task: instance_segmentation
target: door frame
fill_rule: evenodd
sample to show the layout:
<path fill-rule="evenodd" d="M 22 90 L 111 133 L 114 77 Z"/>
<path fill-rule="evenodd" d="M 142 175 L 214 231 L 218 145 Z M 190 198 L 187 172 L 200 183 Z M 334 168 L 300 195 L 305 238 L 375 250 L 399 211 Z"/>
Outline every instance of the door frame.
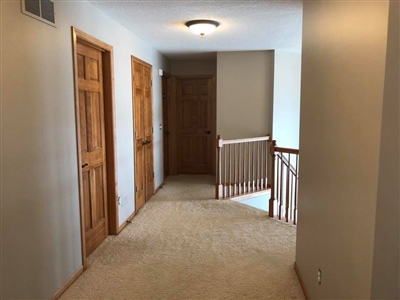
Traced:
<path fill-rule="evenodd" d="M 163 143 L 163 164 L 164 168 L 163 177 L 163 182 L 169 176 L 171 175 L 171 161 L 170 157 L 171 147 L 171 137 L 173 129 L 171 125 L 172 121 L 171 107 L 172 93 L 172 75 L 164 71 L 162 78 L 161 92 L 162 98 L 162 109 Z M 168 141 L 165 138 L 167 135 Z M 164 81 L 165 83 L 165 89 L 164 86 Z"/>
<path fill-rule="evenodd" d="M 173 169 L 175 174 L 179 174 L 179 150 L 176 146 L 181 144 L 181 104 L 178 100 L 177 83 L 178 80 L 187 79 L 209 79 L 212 85 L 211 88 L 211 121 L 210 119 L 211 125 L 211 139 L 212 139 L 210 152 L 211 151 L 211 175 L 216 175 L 216 150 L 213 146 L 216 139 L 216 80 L 215 75 L 181 75 L 177 76 L 174 76 L 174 94 L 176 106 L 173 111 L 174 115 L 175 113 L 173 128 L 175 129 L 174 136 L 174 140 L 175 148 L 171 154 L 170 152 L 170 159 L 173 152 L 175 154 L 172 160 L 174 164 Z"/>
<path fill-rule="evenodd" d="M 86 252 L 84 212 L 83 189 L 81 169 L 81 150 L 80 127 L 79 104 L 79 95 L 77 57 L 77 43 L 79 42 L 102 51 L 103 77 L 104 118 L 105 128 L 106 159 L 107 197 L 107 202 L 108 234 L 118 234 L 119 228 L 119 222 L 117 178 L 116 136 L 115 121 L 114 86 L 113 50 L 112 46 L 101 41 L 72 26 L 71 28 L 72 34 L 73 62 L 75 110 L 75 119 L 77 147 L 79 191 L 80 211 L 81 242 L 82 250 L 82 260 L 83 268 L 86 269 Z"/>
<path fill-rule="evenodd" d="M 132 55 L 131 56 L 131 68 L 132 100 L 132 115 L 134 120 L 135 116 L 135 100 L 134 69 L 134 62 L 138 63 L 150 68 L 151 80 L 151 106 L 152 128 L 152 143 L 150 144 L 152 148 L 153 161 L 152 166 L 152 173 L 155 174 L 154 161 L 154 112 L 153 89 L 153 66 L 150 64 Z M 136 203 L 136 164 L 136 145 L 135 126 L 135 122 L 133 121 L 133 138 L 134 160 L 134 170 L 135 180 L 134 184 L 135 188 L 135 213 L 139 212 L 138 211 Z M 155 179 L 153 175 L 153 191 L 151 191 L 154 196 L 155 193 Z M 145 191 L 145 203 L 147 202 L 146 197 L 147 199 L 147 194 Z"/>

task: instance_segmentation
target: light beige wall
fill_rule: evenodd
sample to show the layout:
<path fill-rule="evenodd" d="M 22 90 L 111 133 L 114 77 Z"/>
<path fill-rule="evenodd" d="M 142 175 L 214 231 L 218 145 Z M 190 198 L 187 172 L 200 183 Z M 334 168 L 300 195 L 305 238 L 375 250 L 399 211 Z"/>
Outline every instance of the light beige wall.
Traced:
<path fill-rule="evenodd" d="M 71 35 L 71 25 L 76 27 L 114 47 L 114 64 L 118 181 L 118 194 L 121 198 L 119 214 L 121 224 L 134 210 L 134 183 L 132 101 L 131 88 L 131 54 L 153 65 L 154 117 L 155 129 L 162 121 L 161 98 L 161 80 L 157 73 L 158 67 L 168 71 L 168 61 L 156 50 L 131 33 L 124 27 L 85 1 L 55 1 L 57 29 L 22 14 L 19 1 L 2 1 L 1 6 L 1 111 L 1 218 L 1 273 L 2 299 L 49 299 L 81 265 L 81 248 L 77 158 Z M 162 131 L 154 130 L 156 186 L 163 180 L 162 160 Z"/>
<path fill-rule="evenodd" d="M 300 171 L 297 243 L 296 261 L 311 299 L 368 299 L 371 295 L 371 290 L 376 209 L 378 188 L 380 143 L 381 139 L 388 16 L 388 1 L 367 2 L 306 1 L 303 7 L 303 33 L 300 142 Z M 317 269 L 322 270 L 322 285 L 317 284 Z"/>
<path fill-rule="evenodd" d="M 271 133 L 272 129 L 272 108 L 274 77 L 274 51 L 247 51 L 243 52 L 217 52 L 217 134 L 220 134 L 223 139 L 243 138 L 261 136 Z"/>
<path fill-rule="evenodd" d="M 171 69 L 172 75 L 188 76 L 191 75 L 216 75 L 216 59 L 208 60 L 175 60 L 171 61 Z"/>

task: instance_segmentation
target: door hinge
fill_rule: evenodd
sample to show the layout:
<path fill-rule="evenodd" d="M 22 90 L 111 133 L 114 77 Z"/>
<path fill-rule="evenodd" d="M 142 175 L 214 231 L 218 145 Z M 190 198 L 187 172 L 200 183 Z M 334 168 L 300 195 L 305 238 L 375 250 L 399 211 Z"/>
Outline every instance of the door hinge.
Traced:
<path fill-rule="evenodd" d="M 135 77 L 136 76 L 132 75 L 132 81 L 135 81 Z"/>
<path fill-rule="evenodd" d="M 151 86 L 153 86 L 153 81 L 151 79 L 150 84 L 151 82 Z"/>
<path fill-rule="evenodd" d="M 138 192 L 137 186 L 135 186 L 135 193 L 137 193 L 137 190 Z"/>
<path fill-rule="evenodd" d="M 153 179 L 155 175 L 154 176 L 154 171 L 153 174 Z"/>
<path fill-rule="evenodd" d="M 154 127 L 152 127 L 152 133 L 154 133 Z"/>

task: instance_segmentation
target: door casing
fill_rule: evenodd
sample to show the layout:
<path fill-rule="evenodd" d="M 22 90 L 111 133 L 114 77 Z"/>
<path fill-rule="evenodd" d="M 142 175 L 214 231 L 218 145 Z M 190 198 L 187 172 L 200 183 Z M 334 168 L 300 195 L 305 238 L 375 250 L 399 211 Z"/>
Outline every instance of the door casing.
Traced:
<path fill-rule="evenodd" d="M 113 64 L 113 47 L 93 37 L 74 27 L 71 27 L 72 35 L 73 56 L 74 76 L 75 106 L 75 115 L 78 163 L 77 167 L 78 171 L 79 187 L 80 209 L 81 242 L 82 248 L 82 265 L 86 270 L 86 257 L 84 208 L 83 197 L 83 189 L 81 169 L 82 162 L 81 151 L 79 105 L 79 99 L 77 59 L 77 41 L 102 51 L 102 56 L 104 106 L 105 134 L 106 156 L 107 188 L 107 204 L 108 234 L 118 234 L 119 230 L 119 224 L 117 187 L 116 144 L 114 91 Z"/>

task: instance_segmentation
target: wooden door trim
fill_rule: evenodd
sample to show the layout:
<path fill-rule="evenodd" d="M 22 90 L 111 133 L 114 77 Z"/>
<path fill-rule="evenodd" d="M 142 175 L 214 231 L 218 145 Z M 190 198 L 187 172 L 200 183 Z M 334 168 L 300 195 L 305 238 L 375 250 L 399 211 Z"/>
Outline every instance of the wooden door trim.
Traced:
<path fill-rule="evenodd" d="M 155 194 L 157 193 L 159 188 L 162 187 L 166 178 L 171 175 L 170 160 L 170 144 L 171 130 L 172 132 L 170 121 L 172 117 L 171 114 L 171 86 L 170 86 L 172 75 L 164 70 L 162 78 L 161 90 L 162 100 L 162 123 L 163 129 L 162 133 L 163 141 L 163 168 L 164 166 L 163 175 L 163 182 L 160 187 L 156 189 Z M 166 130 L 170 133 L 167 134 L 169 141 L 167 145 L 166 144 L 164 131 Z M 166 87 L 165 100 L 164 97 L 164 79 Z M 166 172 L 166 164 L 168 172 Z M 167 155 L 164 153 L 167 152 Z"/>
<path fill-rule="evenodd" d="M 131 56 L 132 61 L 139 63 L 144 65 L 152 70 L 152 65 L 134 56 Z"/>
<path fill-rule="evenodd" d="M 95 48 L 103 52 L 102 56 L 103 70 L 104 117 L 105 125 L 106 162 L 107 182 L 107 207 L 108 229 L 108 234 L 118 234 L 119 224 L 117 190 L 116 141 L 115 116 L 113 62 L 113 47 L 93 37 L 74 27 L 71 27 L 72 35 L 73 59 L 74 85 L 75 107 L 76 138 L 77 140 L 78 171 L 79 189 L 81 238 L 82 248 L 82 264 L 84 269 L 86 269 L 86 248 L 84 220 L 83 185 L 81 171 L 81 150 L 79 104 L 79 91 L 77 71 L 78 70 L 77 55 L 77 43 L 79 42 Z"/>

